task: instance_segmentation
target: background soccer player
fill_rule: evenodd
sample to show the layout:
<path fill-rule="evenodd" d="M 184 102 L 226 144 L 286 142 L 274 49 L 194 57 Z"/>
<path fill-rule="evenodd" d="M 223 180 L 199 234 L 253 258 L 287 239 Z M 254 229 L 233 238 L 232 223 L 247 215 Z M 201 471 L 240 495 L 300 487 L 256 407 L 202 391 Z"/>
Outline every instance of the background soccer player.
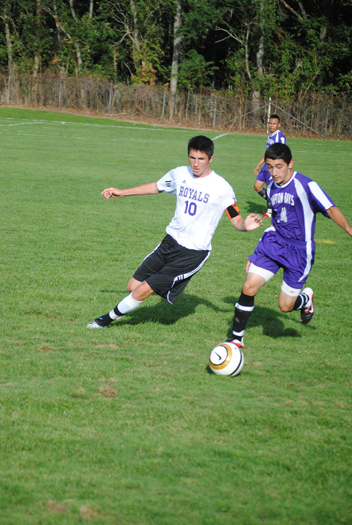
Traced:
<path fill-rule="evenodd" d="M 314 239 L 316 214 L 320 213 L 330 218 L 352 237 L 352 229 L 342 212 L 337 208 L 332 200 L 320 187 L 317 183 L 305 176 L 292 170 L 293 161 L 290 149 L 287 145 L 277 143 L 266 149 L 265 160 L 269 171 L 273 179 L 267 190 L 273 206 L 272 225 L 265 230 L 246 266 L 247 276 L 240 296 L 236 304 L 233 325 L 232 342 L 243 348 L 243 338 L 247 322 L 254 308 L 255 296 L 263 285 L 267 282 L 282 268 L 283 278 L 278 304 L 283 313 L 294 310 L 301 310 L 301 323 L 306 324 L 312 319 L 314 311 L 313 302 L 313 289 L 306 288 L 300 293 L 310 273 L 314 261 L 315 249 Z"/>
<path fill-rule="evenodd" d="M 272 209 L 270 201 L 267 197 L 266 187 L 264 189 L 264 183 L 267 187 L 272 180 L 271 176 L 267 168 L 264 157 L 262 158 L 254 169 L 254 173 L 257 177 L 254 186 L 255 191 L 262 197 L 267 200 L 267 209 L 266 214 L 264 211 L 264 216 L 268 217 L 272 217 Z M 274 114 L 270 116 L 269 122 L 269 126 L 270 134 L 267 140 L 266 148 L 270 147 L 272 144 L 277 143 L 286 144 L 286 138 L 280 130 L 280 119 L 278 115 Z M 259 170 L 262 165 L 261 171 Z"/>

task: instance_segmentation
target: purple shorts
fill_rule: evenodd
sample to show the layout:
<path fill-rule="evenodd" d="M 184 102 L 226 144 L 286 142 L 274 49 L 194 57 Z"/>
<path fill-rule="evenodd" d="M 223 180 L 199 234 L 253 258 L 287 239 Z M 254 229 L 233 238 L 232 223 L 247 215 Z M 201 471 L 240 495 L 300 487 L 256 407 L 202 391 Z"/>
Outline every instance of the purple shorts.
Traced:
<path fill-rule="evenodd" d="M 267 186 L 273 180 L 268 170 L 266 163 L 265 163 L 258 174 L 256 180 L 264 182 Z"/>
<path fill-rule="evenodd" d="M 281 236 L 271 227 L 265 230 L 256 247 L 254 254 L 249 256 L 250 261 L 255 265 L 276 274 L 280 268 L 283 268 L 283 280 L 289 286 L 296 289 L 301 289 L 305 283 L 308 277 L 314 262 L 314 257 L 315 247 L 313 242 L 311 251 L 307 242 L 286 239 Z"/>

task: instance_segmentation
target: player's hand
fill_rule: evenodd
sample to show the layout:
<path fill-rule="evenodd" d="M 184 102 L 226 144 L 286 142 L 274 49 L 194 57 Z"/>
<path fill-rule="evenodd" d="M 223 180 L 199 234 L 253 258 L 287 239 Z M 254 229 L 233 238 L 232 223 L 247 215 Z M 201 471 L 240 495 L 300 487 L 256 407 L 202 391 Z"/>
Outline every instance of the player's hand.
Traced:
<path fill-rule="evenodd" d="M 107 201 L 110 197 L 123 197 L 123 190 L 120 190 L 116 188 L 107 188 L 101 192 L 101 196 L 102 194 Z"/>
<path fill-rule="evenodd" d="M 246 264 L 245 270 L 248 275 L 248 273 L 251 262 L 248 258 L 248 260 Z"/>
<path fill-rule="evenodd" d="M 254 230 L 263 225 L 263 221 L 261 216 L 257 214 L 251 214 L 246 217 L 246 218 L 244 222 L 245 230 L 248 231 Z"/>
<path fill-rule="evenodd" d="M 253 171 L 256 176 L 258 175 L 259 171 L 259 167 L 256 167 Z"/>

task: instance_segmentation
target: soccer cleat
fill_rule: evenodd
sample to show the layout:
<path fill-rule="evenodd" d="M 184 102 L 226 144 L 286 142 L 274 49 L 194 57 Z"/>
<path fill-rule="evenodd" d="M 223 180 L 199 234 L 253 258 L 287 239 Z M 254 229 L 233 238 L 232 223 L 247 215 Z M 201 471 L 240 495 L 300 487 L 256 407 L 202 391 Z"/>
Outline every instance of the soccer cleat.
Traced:
<path fill-rule="evenodd" d="M 302 294 L 306 294 L 309 298 L 309 300 L 307 304 L 301 309 L 301 323 L 304 324 L 308 324 L 311 320 L 314 314 L 313 298 L 314 296 L 313 290 L 310 288 L 307 288 L 303 289 Z"/>
<path fill-rule="evenodd" d="M 265 212 L 263 209 L 263 217 L 267 217 L 271 218 L 272 216 L 272 211 L 273 210 L 269 209 Z"/>
<path fill-rule="evenodd" d="M 86 328 L 95 329 L 104 329 L 104 328 L 109 325 L 103 324 L 103 320 L 102 317 L 101 317 L 94 320 L 87 324 Z"/>
<path fill-rule="evenodd" d="M 234 344 L 240 348 L 243 348 L 244 346 L 243 341 L 243 337 L 241 340 L 233 339 L 227 339 L 226 342 L 229 342 Z"/>

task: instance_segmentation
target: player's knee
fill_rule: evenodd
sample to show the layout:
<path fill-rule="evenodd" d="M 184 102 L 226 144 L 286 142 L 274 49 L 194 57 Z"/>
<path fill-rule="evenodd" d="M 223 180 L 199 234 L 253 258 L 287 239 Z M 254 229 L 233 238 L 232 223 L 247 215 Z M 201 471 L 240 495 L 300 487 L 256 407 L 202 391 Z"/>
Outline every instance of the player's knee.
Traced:
<path fill-rule="evenodd" d="M 128 283 L 127 288 L 128 292 L 133 292 L 140 283 L 140 282 L 136 280 L 133 278 L 132 277 Z"/>
<path fill-rule="evenodd" d="M 148 298 L 148 297 L 154 293 L 153 289 L 150 287 L 146 281 L 144 281 L 138 286 L 133 290 L 132 297 L 137 301 L 143 301 Z"/>
<path fill-rule="evenodd" d="M 242 288 L 242 292 L 246 295 L 250 296 L 254 296 L 256 294 L 257 290 L 250 282 L 251 281 L 245 281 Z"/>
<path fill-rule="evenodd" d="M 285 313 L 292 311 L 292 304 L 284 303 L 283 302 L 279 302 L 278 307 L 279 305 L 280 310 Z"/>
<path fill-rule="evenodd" d="M 290 310 L 284 305 L 279 305 L 279 307 L 282 312 L 286 313 Z"/>

